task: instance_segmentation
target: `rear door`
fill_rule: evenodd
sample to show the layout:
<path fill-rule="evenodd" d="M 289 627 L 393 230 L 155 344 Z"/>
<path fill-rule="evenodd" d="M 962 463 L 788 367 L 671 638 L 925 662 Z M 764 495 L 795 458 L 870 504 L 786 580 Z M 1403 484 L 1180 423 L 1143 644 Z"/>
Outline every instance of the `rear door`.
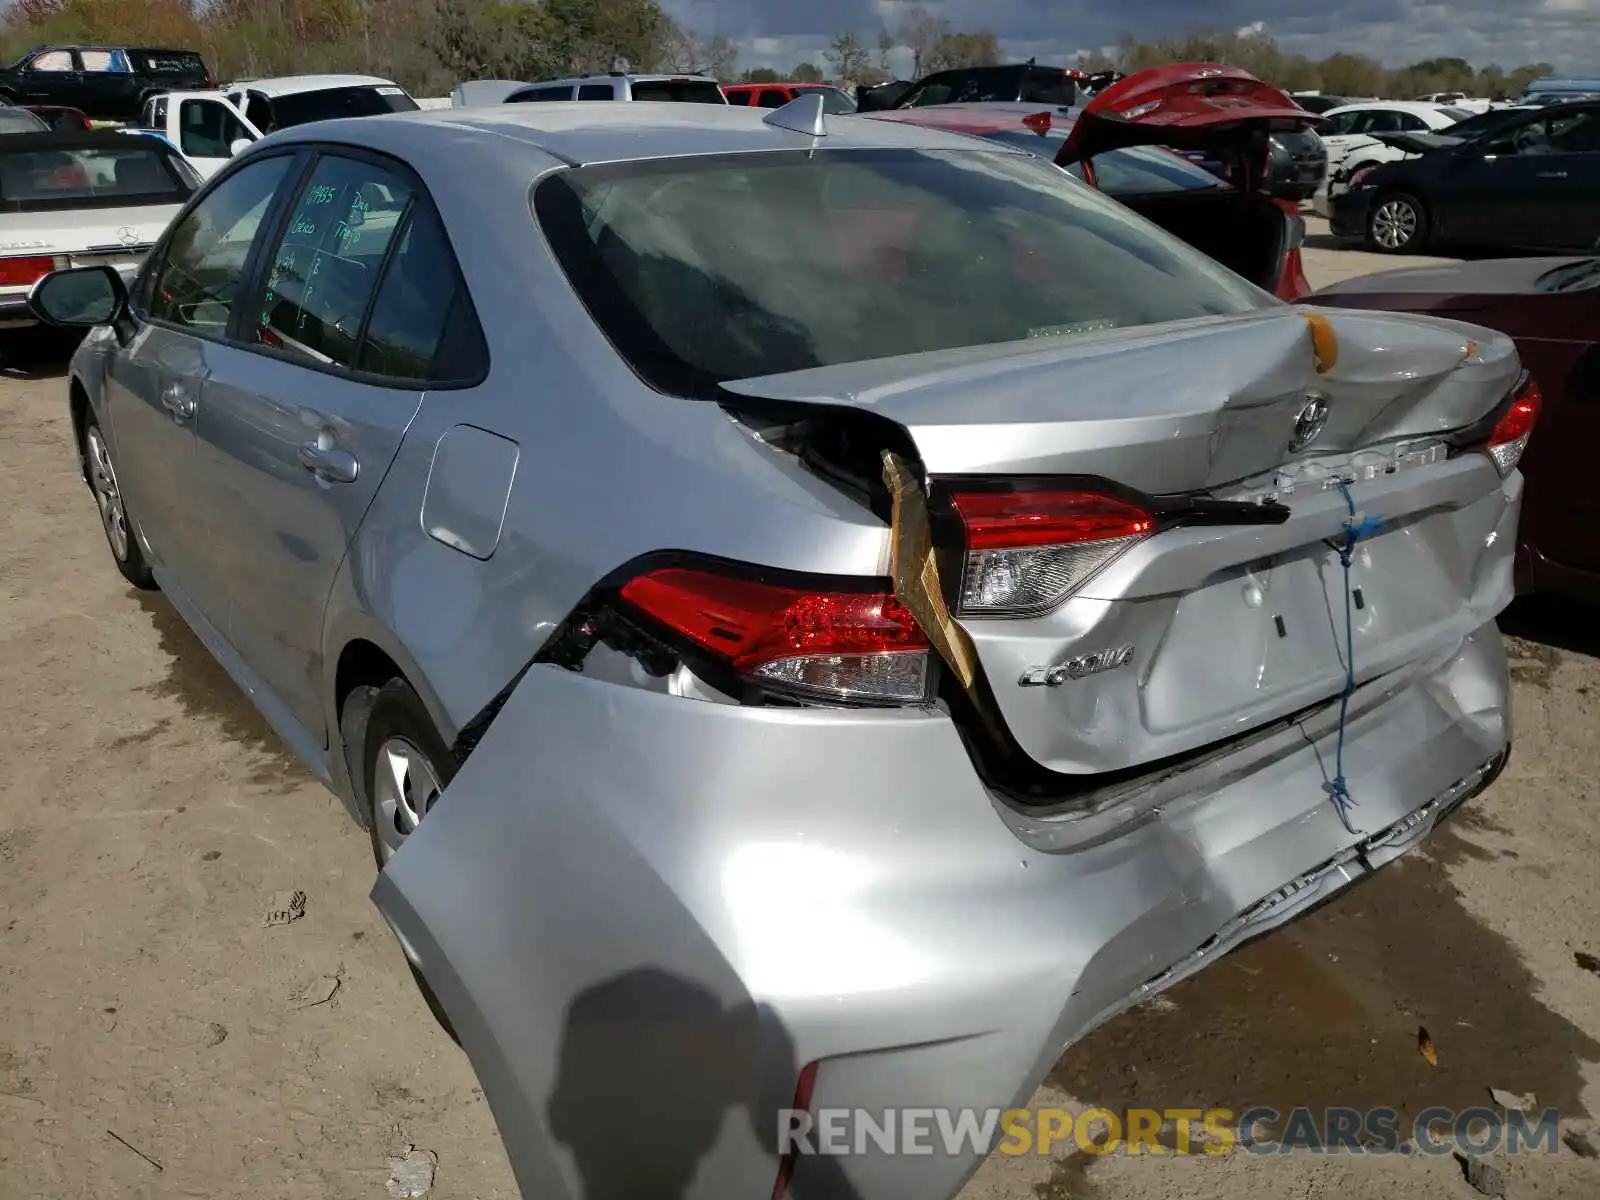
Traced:
<path fill-rule="evenodd" d="M 140 90 L 125 52 L 111 49 L 84 49 L 77 52 L 81 76 L 78 107 L 87 113 L 103 117 L 132 118 L 137 114 Z"/>
<path fill-rule="evenodd" d="M 24 104 L 51 104 L 77 107 L 82 74 L 73 51 L 66 49 L 49 49 L 36 53 L 20 72 L 20 98 Z"/>
<path fill-rule="evenodd" d="M 1579 156 L 1568 152 L 1551 139 L 1551 118 L 1540 114 L 1464 146 L 1452 159 L 1444 179 L 1444 225 L 1450 237 L 1489 247 L 1568 248 L 1582 219 L 1571 209 L 1581 201 Z"/>
<path fill-rule="evenodd" d="M 308 731 L 322 730 L 322 613 L 336 572 L 421 400 L 431 352 L 452 312 L 455 269 L 422 185 L 399 163 L 343 149 L 321 155 L 268 242 L 255 299 L 235 322 L 235 344 L 212 361 L 200 447 L 200 471 L 213 504 L 217 551 L 226 562 L 230 588 L 229 638 L 246 662 Z"/>

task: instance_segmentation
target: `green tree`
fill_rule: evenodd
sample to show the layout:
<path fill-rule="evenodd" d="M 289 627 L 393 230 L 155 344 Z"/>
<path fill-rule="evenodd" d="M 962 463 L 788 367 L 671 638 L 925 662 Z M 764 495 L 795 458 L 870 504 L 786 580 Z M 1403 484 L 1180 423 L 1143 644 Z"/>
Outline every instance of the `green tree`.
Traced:
<path fill-rule="evenodd" d="M 808 61 L 796 64 L 789 73 L 790 80 L 797 82 L 820 82 L 824 79 L 820 67 Z"/>

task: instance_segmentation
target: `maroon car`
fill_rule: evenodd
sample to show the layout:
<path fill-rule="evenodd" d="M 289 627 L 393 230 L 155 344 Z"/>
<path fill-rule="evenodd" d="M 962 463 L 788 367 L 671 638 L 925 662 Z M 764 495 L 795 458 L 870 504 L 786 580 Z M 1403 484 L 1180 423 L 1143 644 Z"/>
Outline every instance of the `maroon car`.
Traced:
<path fill-rule="evenodd" d="M 1600 257 L 1489 260 L 1383 272 L 1340 282 L 1307 298 L 1308 303 L 1354 308 L 1415 312 L 1458 319 L 1504 332 L 1514 339 L 1523 361 L 1541 388 L 1544 415 L 1520 465 L 1527 483 L 1520 525 L 1519 584 L 1522 588 L 1600 602 L 1600 472 L 1590 458 L 1600 439 Z"/>

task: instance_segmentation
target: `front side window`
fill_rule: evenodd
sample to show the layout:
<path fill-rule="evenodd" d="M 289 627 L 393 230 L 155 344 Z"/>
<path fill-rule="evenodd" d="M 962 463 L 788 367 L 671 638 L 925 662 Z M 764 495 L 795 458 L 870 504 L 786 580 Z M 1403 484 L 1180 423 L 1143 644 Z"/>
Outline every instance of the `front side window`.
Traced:
<path fill-rule="evenodd" d="M 1038 159 L 1000 151 L 773 152 L 575 168 L 545 180 L 534 193 L 538 219 L 573 287 L 618 351 L 650 382 L 665 392 L 703 396 L 719 381 L 885 357 L 1251 311 L 1275 303 L 1223 266 Z"/>
<path fill-rule="evenodd" d="M 543 102 L 570 101 L 573 97 L 573 88 L 569 84 L 551 87 L 531 88 L 514 94 L 507 99 L 507 103 Z"/>
<path fill-rule="evenodd" d="M 214 101 L 192 101 L 180 101 L 180 147 L 185 155 L 196 158 L 225 158 L 231 156 L 231 144 L 239 139 L 251 140 L 245 125 L 222 103 Z"/>
<path fill-rule="evenodd" d="M 217 334 L 226 330 L 247 265 L 250 250 L 266 213 L 293 160 L 291 156 L 281 155 L 253 161 L 228 177 L 181 219 L 149 276 L 147 312 L 152 319 Z"/>
<path fill-rule="evenodd" d="M 70 51 L 64 50 L 50 50 L 35 56 L 29 65 L 29 69 L 42 72 L 69 72 L 75 69 Z"/>
<path fill-rule="evenodd" d="M 247 341 L 325 365 L 352 366 L 363 321 L 385 257 L 414 193 L 412 185 L 387 169 L 359 160 L 324 154 L 288 215 L 280 241 L 268 259 L 266 288 L 253 334 L 246 334 Z"/>
<path fill-rule="evenodd" d="M 1413 113 L 1404 112 L 1395 114 L 1398 125 L 1398 131 L 1405 132 L 1427 132 L 1430 127 L 1421 117 Z"/>

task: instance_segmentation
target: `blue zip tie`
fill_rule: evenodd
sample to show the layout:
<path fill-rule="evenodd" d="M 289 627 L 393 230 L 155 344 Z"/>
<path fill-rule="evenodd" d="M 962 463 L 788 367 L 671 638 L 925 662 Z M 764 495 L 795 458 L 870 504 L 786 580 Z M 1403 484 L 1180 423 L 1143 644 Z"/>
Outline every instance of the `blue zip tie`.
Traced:
<path fill-rule="evenodd" d="M 1343 769 L 1343 757 L 1349 700 L 1357 688 L 1353 657 L 1353 612 L 1350 576 L 1354 548 L 1360 540 L 1371 535 L 1381 528 L 1382 522 L 1369 518 L 1358 519 L 1353 497 L 1347 480 L 1339 479 L 1336 484 L 1345 501 L 1349 515 L 1345 523 L 1345 542 L 1338 552 L 1343 571 L 1346 643 L 1345 647 L 1346 681 L 1341 694 L 1334 777 L 1327 786 L 1342 824 L 1352 834 L 1363 832 L 1354 827 L 1348 811 L 1357 804 L 1350 793 Z"/>

